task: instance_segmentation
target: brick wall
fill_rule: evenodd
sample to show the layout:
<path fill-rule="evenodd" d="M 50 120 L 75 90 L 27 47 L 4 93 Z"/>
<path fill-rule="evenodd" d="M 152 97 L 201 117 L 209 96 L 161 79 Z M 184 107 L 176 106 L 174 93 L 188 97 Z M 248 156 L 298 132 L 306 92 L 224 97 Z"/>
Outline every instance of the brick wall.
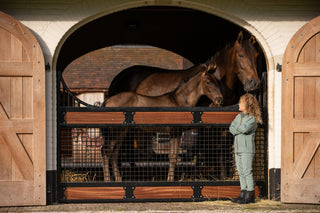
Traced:
<path fill-rule="evenodd" d="M 170 69 L 182 69 L 190 67 L 192 65 L 189 61 L 178 55 L 169 51 L 149 46 L 113 46 L 94 51 L 79 58 L 70 64 L 63 72 L 63 76 L 69 88 L 74 92 L 89 91 L 106 91 L 108 88 L 113 78 L 119 73 L 126 68 L 135 65 L 146 65 Z"/>

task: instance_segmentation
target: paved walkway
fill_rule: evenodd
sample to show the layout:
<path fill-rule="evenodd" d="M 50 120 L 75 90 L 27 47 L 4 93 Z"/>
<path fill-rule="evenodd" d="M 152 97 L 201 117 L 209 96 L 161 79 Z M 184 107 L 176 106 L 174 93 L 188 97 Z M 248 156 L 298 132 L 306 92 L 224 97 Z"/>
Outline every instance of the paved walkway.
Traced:
<path fill-rule="evenodd" d="M 309 205 L 287 204 L 283 204 L 277 201 L 263 200 L 257 200 L 257 202 L 253 204 L 244 204 L 246 205 L 235 204 L 230 201 L 215 201 L 193 202 L 159 202 L 137 203 L 111 203 L 77 204 L 62 204 L 43 206 L 17 207 L 0 207 L 0 212 L 114 212 L 137 213 L 182 213 L 186 212 L 195 213 L 224 212 L 279 212 L 283 213 L 292 212 L 320 212 L 320 205 Z"/>

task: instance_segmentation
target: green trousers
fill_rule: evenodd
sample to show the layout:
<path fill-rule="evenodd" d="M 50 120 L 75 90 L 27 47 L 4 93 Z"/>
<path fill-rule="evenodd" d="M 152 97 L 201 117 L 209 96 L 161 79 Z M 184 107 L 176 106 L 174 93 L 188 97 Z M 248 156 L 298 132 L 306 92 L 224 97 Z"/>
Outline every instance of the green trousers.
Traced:
<path fill-rule="evenodd" d="M 254 189 L 254 183 L 252 169 L 252 165 L 254 154 L 255 153 L 236 153 L 235 156 L 236 164 L 240 181 L 241 190 L 253 191 Z"/>

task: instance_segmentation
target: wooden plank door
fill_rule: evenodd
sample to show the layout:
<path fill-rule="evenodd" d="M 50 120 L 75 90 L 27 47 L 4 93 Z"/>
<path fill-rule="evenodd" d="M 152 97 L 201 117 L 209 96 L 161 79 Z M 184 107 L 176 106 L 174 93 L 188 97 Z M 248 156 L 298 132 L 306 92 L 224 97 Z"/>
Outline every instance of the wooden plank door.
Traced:
<path fill-rule="evenodd" d="M 281 178 L 281 201 L 287 203 L 320 203 L 320 101 L 320 16 L 308 23 L 299 30 L 291 40 L 287 47 L 283 60 L 282 87 L 282 125 Z"/>
<path fill-rule="evenodd" d="M 0 172 L 0 206 L 46 205 L 46 179 L 45 118 L 45 75 L 43 54 L 39 45 L 36 39 L 26 27 L 16 20 L 0 11 Z"/>

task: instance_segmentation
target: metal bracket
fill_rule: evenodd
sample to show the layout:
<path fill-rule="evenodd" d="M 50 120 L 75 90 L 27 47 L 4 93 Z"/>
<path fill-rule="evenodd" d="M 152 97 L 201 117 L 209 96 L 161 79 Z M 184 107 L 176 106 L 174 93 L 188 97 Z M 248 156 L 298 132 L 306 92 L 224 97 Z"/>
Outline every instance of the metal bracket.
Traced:
<path fill-rule="evenodd" d="M 123 124 L 135 124 L 133 117 L 134 117 L 135 112 L 132 112 L 126 111 L 122 113 L 125 115 L 125 122 L 124 120 Z"/>
<path fill-rule="evenodd" d="M 193 192 L 192 198 L 195 199 L 203 198 L 202 193 L 203 186 L 192 186 Z"/>
<path fill-rule="evenodd" d="M 193 111 L 191 112 L 193 116 L 193 119 L 191 123 L 202 123 L 202 121 L 201 117 L 203 113 L 204 112 L 197 111 Z"/>
<path fill-rule="evenodd" d="M 283 71 L 282 70 L 282 65 L 278 63 L 276 65 L 276 70 L 279 72 Z"/>
<path fill-rule="evenodd" d="M 131 200 L 135 199 L 134 192 L 135 187 L 133 186 L 125 186 L 123 187 L 125 191 L 125 196 L 122 198 L 125 200 Z"/>

